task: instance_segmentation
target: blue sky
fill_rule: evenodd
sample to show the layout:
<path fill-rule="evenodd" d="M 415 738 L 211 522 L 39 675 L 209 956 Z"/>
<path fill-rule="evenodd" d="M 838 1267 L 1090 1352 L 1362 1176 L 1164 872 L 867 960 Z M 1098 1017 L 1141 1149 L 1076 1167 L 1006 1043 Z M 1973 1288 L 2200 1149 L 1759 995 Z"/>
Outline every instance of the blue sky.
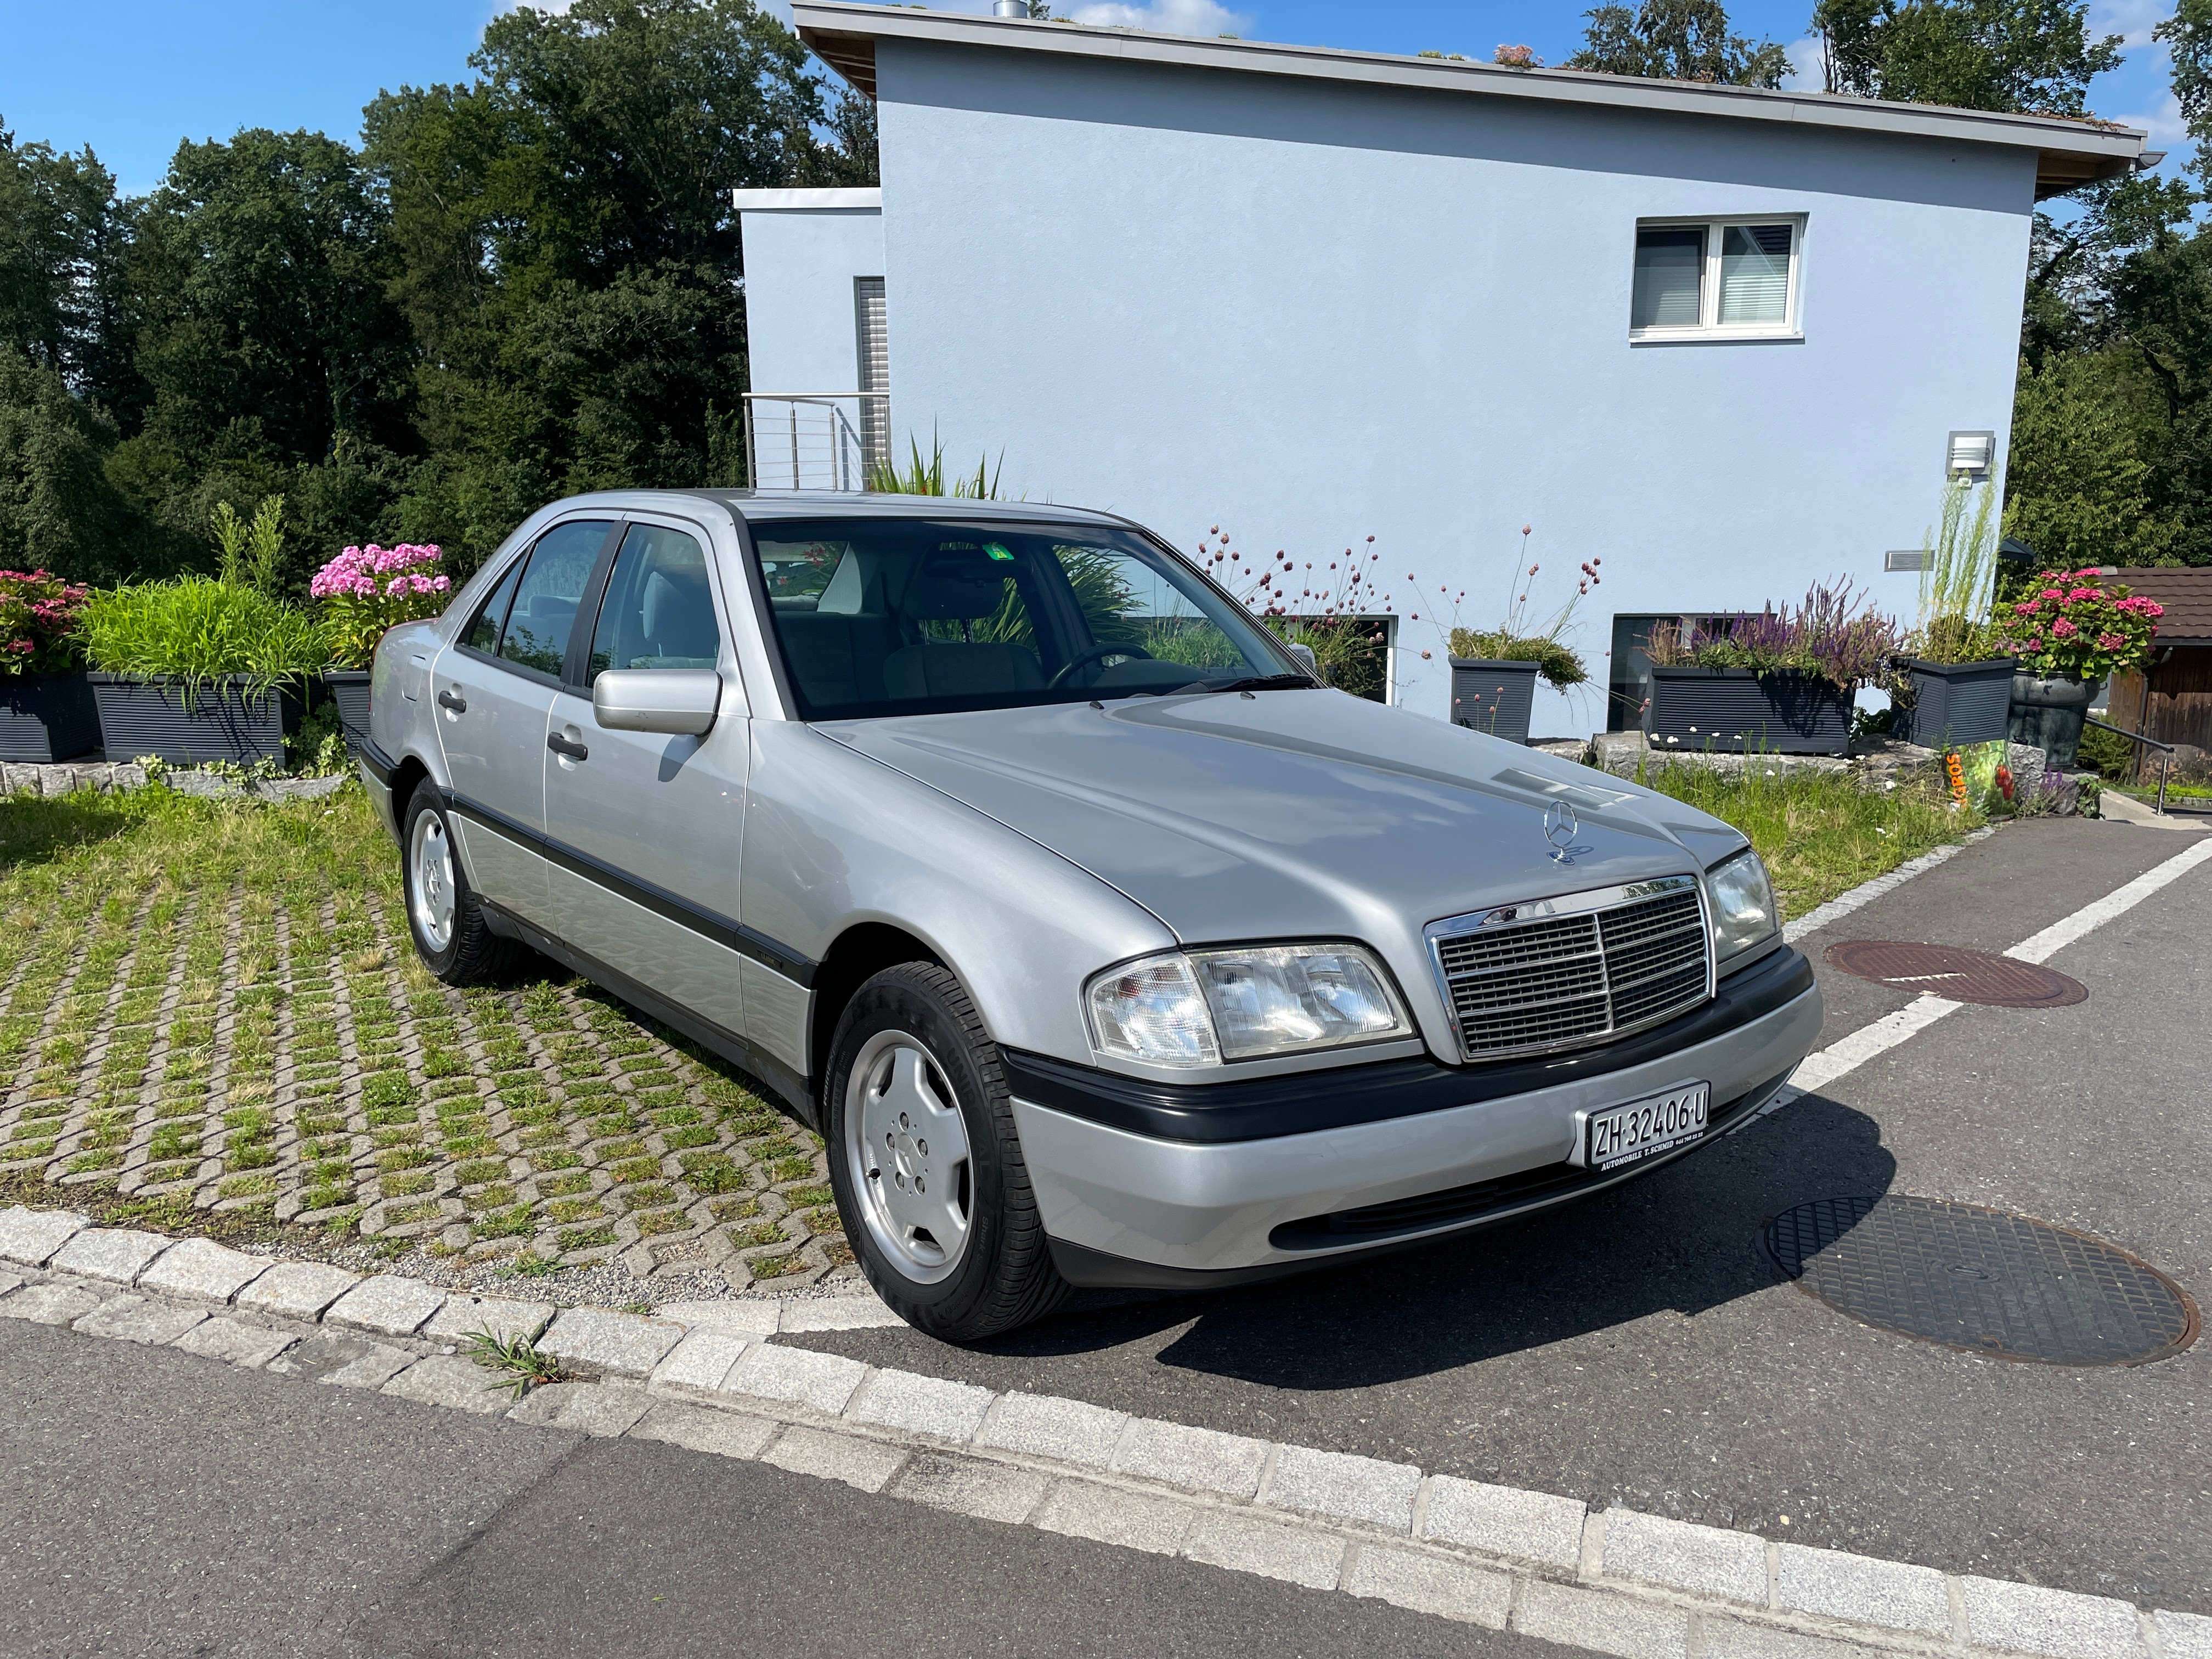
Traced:
<path fill-rule="evenodd" d="M 180 138 L 226 137 L 241 126 L 306 127 L 355 138 L 362 106 L 385 88 L 465 78 L 466 57 L 496 7 L 495 0 L 0 0 L 0 120 L 23 139 L 43 139 L 72 150 L 89 143 L 133 192 L 155 185 Z M 1550 62 L 1574 51 L 1588 3 L 1443 0 L 1058 0 L 1057 9 L 1086 21 L 1393 52 L 1438 49 L 1486 58 L 1498 43 L 1528 44 Z M 2092 88 L 2096 112 L 2152 129 L 2154 147 L 2180 151 L 2185 143 L 2150 27 L 2173 9 L 2170 0 L 2093 0 L 2093 22 L 2129 38 L 2128 61 Z M 1730 13 L 1739 31 L 1782 40 L 1817 79 L 1817 59 L 1803 35 L 1813 0 L 1738 0 Z M 937 0 L 946 9 L 988 11 L 987 0 Z"/>

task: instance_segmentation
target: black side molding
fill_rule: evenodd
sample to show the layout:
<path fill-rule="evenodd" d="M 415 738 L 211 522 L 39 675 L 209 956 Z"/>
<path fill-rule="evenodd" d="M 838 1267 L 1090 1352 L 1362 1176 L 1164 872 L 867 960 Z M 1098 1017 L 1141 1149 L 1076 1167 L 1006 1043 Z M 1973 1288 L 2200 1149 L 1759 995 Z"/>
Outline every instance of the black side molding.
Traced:
<path fill-rule="evenodd" d="M 1717 1037 L 1784 1006 L 1814 988 L 1813 970 L 1802 954 L 1786 947 L 1722 981 L 1714 999 L 1673 1021 L 1610 1044 L 1553 1056 L 1479 1066 L 1449 1066 L 1426 1056 L 1239 1080 L 1185 1085 L 1160 1084 L 1017 1049 L 1002 1049 L 1009 1089 L 1024 1101 L 1156 1139 L 1203 1145 L 1230 1144 L 1381 1121 L 1522 1094 L 1632 1067 Z"/>
<path fill-rule="evenodd" d="M 389 788 L 398 764 L 370 739 L 364 738 L 357 752 L 357 757 L 370 775 L 380 786 Z"/>

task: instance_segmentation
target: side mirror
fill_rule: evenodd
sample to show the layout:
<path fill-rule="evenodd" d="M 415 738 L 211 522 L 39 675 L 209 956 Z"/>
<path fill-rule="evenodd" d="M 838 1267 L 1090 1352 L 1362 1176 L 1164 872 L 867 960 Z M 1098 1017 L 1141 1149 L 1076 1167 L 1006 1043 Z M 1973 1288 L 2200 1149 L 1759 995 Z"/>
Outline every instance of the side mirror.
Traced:
<path fill-rule="evenodd" d="M 605 729 L 684 735 L 704 734 L 716 720 L 721 690 L 720 675 L 712 670 L 603 670 L 593 682 L 592 694 L 596 724 Z"/>
<path fill-rule="evenodd" d="M 1287 647 L 1291 654 L 1301 661 L 1309 672 L 1319 678 L 1317 663 L 1314 651 L 1310 646 L 1303 642 L 1290 642 Z"/>

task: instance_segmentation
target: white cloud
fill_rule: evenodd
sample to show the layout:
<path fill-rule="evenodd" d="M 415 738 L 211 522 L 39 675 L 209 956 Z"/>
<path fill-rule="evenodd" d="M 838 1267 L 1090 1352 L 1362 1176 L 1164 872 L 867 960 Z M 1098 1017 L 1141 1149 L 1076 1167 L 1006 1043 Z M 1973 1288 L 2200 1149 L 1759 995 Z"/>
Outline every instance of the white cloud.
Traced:
<path fill-rule="evenodd" d="M 2092 37 L 2099 38 L 2113 33 L 2122 34 L 2128 47 L 2140 47 L 2151 45 L 2154 26 L 2172 16 L 2176 9 L 2171 0 L 2096 0 L 2091 9 L 2089 22 Z"/>
<path fill-rule="evenodd" d="M 1092 26 L 1131 27 L 1155 32 L 1206 36 L 1246 33 L 1255 21 L 1251 15 L 1235 12 L 1212 0 L 1146 0 L 1146 3 L 1092 3 L 1078 5 L 1068 14 L 1073 21 Z"/>
<path fill-rule="evenodd" d="M 2177 100 L 2169 90 L 2154 111 L 2114 115 L 2106 118 L 2122 124 L 2148 131 L 2149 148 L 2174 150 L 2191 143 L 2185 118 Z"/>
<path fill-rule="evenodd" d="M 1787 50 L 1792 70 L 1783 80 L 1784 88 L 1795 91 L 1819 92 L 1824 89 L 1825 81 L 1821 37 L 1817 34 L 1808 34 L 1790 44 Z"/>

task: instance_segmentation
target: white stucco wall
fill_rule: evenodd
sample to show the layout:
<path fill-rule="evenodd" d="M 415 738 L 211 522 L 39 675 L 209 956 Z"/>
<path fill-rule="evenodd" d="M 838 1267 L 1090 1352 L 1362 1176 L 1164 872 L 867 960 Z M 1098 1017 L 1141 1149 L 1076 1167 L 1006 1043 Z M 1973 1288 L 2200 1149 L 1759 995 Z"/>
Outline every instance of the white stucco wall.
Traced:
<path fill-rule="evenodd" d="M 881 215 L 874 206 L 757 208 L 747 204 L 747 198 L 862 197 L 872 191 L 791 191 L 740 192 L 750 389 L 763 392 L 849 392 L 860 387 L 854 278 L 885 276 Z"/>
<path fill-rule="evenodd" d="M 1537 735 L 1599 729 L 1611 615 L 1755 606 L 1848 574 L 1909 616 L 1916 579 L 1881 572 L 1884 550 L 1917 546 L 1939 502 L 1948 431 L 2008 428 L 2034 166 L 2021 149 L 881 40 L 878 52 L 894 445 L 939 434 L 951 464 L 1001 454 L 1009 491 L 1129 514 L 1188 550 L 1217 523 L 1245 550 L 1336 553 L 1372 533 L 1393 576 L 1467 591 L 1469 624 L 1493 622 L 1530 522 L 1549 597 L 1582 560 L 1602 555 L 1606 577 L 1578 631 L 1597 684 L 1576 698 L 1539 693 Z M 1802 342 L 1632 345 L 1626 337 L 1634 228 L 1639 216 L 1802 213 Z M 757 387 L 851 370 L 850 279 L 872 228 L 747 215 L 745 237 Z M 1449 680 L 1430 605 L 1410 603 L 1399 580 L 1403 701 L 1442 716 Z"/>

